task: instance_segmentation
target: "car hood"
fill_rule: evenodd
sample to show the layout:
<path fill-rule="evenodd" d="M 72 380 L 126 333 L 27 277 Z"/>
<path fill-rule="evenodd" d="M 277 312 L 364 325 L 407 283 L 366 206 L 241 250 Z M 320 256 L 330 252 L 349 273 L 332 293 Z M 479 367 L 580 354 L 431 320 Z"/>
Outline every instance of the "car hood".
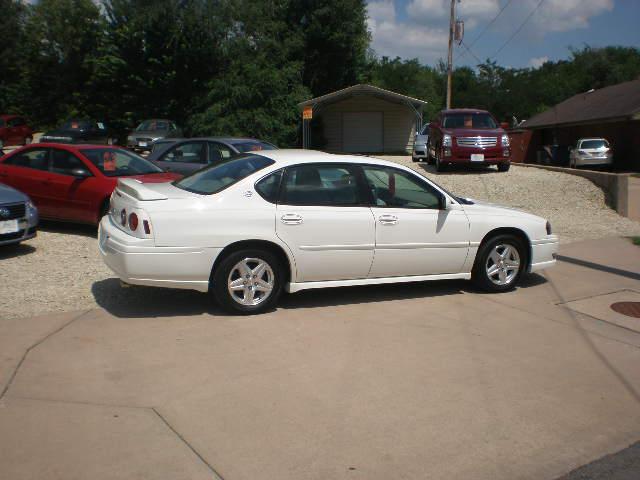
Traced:
<path fill-rule="evenodd" d="M 0 183 L 0 205 L 7 203 L 23 202 L 27 200 L 28 196 L 17 190 L 7 185 Z"/>
<path fill-rule="evenodd" d="M 475 136 L 495 136 L 497 137 L 502 135 L 506 132 L 501 128 L 495 129 L 484 129 L 462 128 L 449 128 L 447 129 L 443 129 L 443 133 L 452 135 L 456 137 Z"/>
<path fill-rule="evenodd" d="M 466 213 L 476 215 L 495 215 L 525 217 L 534 220 L 539 220 L 543 222 L 547 222 L 543 218 L 525 211 L 517 208 L 504 206 L 469 198 L 464 198 L 474 203 L 472 204 L 463 204 L 463 207 Z"/>

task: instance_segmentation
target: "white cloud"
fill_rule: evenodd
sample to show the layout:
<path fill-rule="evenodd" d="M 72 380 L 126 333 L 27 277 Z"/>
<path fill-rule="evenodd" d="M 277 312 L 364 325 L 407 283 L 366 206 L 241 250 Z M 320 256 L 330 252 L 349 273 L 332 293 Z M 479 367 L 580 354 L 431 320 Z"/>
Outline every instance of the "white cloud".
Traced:
<path fill-rule="evenodd" d="M 404 58 L 418 58 L 424 62 L 432 62 L 446 53 L 448 38 L 447 30 L 411 23 L 399 22 L 396 15 L 395 4 L 390 0 L 381 0 L 368 3 L 368 27 L 372 34 L 372 46 L 378 55 L 391 57 L 400 56 Z"/>
<path fill-rule="evenodd" d="M 531 58 L 528 65 L 536 69 L 540 67 L 545 63 L 549 61 L 549 57 L 547 56 L 543 56 L 541 57 L 537 57 Z"/>
<path fill-rule="evenodd" d="M 450 0 L 411 0 L 406 9 L 409 18 L 411 22 L 420 23 L 428 23 L 432 24 L 437 23 L 441 25 L 448 26 L 448 22 L 450 13 Z M 491 18 L 497 13 L 500 7 L 499 0 L 466 0 L 456 5 L 457 18 L 464 20 L 466 25 L 472 29 L 479 21 Z"/>
<path fill-rule="evenodd" d="M 590 18 L 612 10 L 614 6 L 614 0 L 547 0 L 540 8 L 536 15 L 533 18 L 533 22 L 536 27 L 544 32 L 561 32 L 588 27 Z M 535 8 L 538 0 L 527 0 L 531 9 Z"/>

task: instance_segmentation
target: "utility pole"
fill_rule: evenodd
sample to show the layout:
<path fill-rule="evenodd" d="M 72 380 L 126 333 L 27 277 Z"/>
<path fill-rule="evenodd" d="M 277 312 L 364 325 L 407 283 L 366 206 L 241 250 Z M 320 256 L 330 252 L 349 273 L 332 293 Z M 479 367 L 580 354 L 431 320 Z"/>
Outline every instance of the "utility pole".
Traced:
<path fill-rule="evenodd" d="M 449 35 L 448 52 L 447 80 L 447 87 L 446 108 L 449 109 L 451 108 L 452 74 L 453 65 L 453 45 L 455 26 L 455 4 L 456 0 L 451 0 L 450 27 Z"/>

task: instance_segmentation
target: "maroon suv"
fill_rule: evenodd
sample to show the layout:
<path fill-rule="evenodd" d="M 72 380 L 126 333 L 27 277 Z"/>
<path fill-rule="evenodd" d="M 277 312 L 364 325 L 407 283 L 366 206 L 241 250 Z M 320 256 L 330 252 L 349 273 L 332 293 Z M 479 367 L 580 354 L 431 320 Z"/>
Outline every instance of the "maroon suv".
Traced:
<path fill-rule="evenodd" d="M 497 165 L 498 170 L 502 172 L 509 170 L 510 164 L 510 153 L 509 137 L 505 130 L 501 128 L 493 116 L 487 111 L 472 109 L 452 109 L 441 111 L 435 119 L 430 123 L 430 134 L 428 146 L 429 160 L 435 162 L 438 171 L 443 171 L 448 164 L 466 164 Z"/>
<path fill-rule="evenodd" d="M 32 130 L 27 124 L 23 117 L 14 115 L 0 115 L 0 152 L 4 146 L 17 145 L 24 145 L 32 142 L 33 135 Z"/>

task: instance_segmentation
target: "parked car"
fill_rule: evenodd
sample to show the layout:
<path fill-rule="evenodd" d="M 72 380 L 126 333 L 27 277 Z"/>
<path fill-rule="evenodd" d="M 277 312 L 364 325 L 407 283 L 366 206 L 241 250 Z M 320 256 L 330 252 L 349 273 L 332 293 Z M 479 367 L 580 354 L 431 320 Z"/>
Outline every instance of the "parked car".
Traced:
<path fill-rule="evenodd" d="M 260 140 L 249 138 L 219 137 L 200 138 L 173 140 L 163 140 L 158 142 L 148 158 L 166 171 L 177 172 L 183 174 L 189 174 L 208 165 L 222 161 L 236 155 L 246 152 L 277 149 L 274 145 Z"/>
<path fill-rule="evenodd" d="M 412 155 L 412 160 L 416 162 L 428 159 L 428 154 L 427 147 L 429 136 L 429 124 L 425 124 L 420 131 L 415 134 L 414 139 L 414 143 Z"/>
<path fill-rule="evenodd" d="M 133 150 L 143 152 L 147 152 L 151 151 L 154 142 L 166 138 L 177 138 L 183 135 L 182 130 L 178 127 L 174 121 L 165 119 L 150 119 L 142 122 L 132 131 L 128 134 L 127 141 L 127 147 Z"/>
<path fill-rule="evenodd" d="M 0 158 L 0 180 L 5 183 L 29 195 L 43 218 L 93 224 L 97 224 L 102 216 L 108 211 L 110 197 L 120 177 L 134 178 L 136 182 L 169 182 L 182 176 L 163 172 L 158 166 L 123 148 L 97 145 L 78 145 L 46 144 L 34 144 L 19 149 Z"/>
<path fill-rule="evenodd" d="M 33 133 L 31 128 L 27 124 L 23 117 L 14 115 L 0 115 L 0 152 L 5 146 L 24 145 L 31 143 L 33 139 Z"/>
<path fill-rule="evenodd" d="M 209 291 L 222 306 L 234 313 L 259 313 L 274 306 L 283 289 L 292 292 L 315 288 L 446 279 L 471 279 L 480 287 L 491 292 L 503 292 L 514 288 L 523 274 L 553 266 L 559 242 L 547 220 L 528 213 L 456 197 L 413 170 L 395 163 L 358 156 L 343 156 L 305 150 L 273 150 L 244 154 L 208 167 L 171 184 L 142 184 L 129 179 L 121 179 L 113 195 L 111 213 L 102 219 L 99 230 L 99 248 L 105 262 L 125 283 Z"/>
<path fill-rule="evenodd" d="M 569 163 L 571 168 L 586 166 L 610 166 L 613 162 L 613 152 L 610 145 L 606 139 L 602 138 L 585 138 L 577 140 L 575 148 L 570 148 Z"/>
<path fill-rule="evenodd" d="M 44 133 L 40 139 L 40 142 L 47 143 L 86 144 L 100 144 L 113 145 L 117 143 L 116 135 L 107 126 L 104 122 L 88 119 L 71 119 L 54 130 Z"/>
<path fill-rule="evenodd" d="M 430 134 L 428 142 L 430 160 L 435 161 L 437 171 L 443 171 L 449 164 L 460 164 L 497 165 L 499 172 L 507 172 L 510 167 L 510 145 L 508 133 L 503 129 L 489 112 L 483 110 L 469 109 L 443 110 L 430 124 Z"/>
<path fill-rule="evenodd" d="M 27 195 L 7 185 L 0 183 L 0 246 L 11 244 L 16 244 L 35 237 L 37 233 L 38 217 L 38 210 Z"/>

